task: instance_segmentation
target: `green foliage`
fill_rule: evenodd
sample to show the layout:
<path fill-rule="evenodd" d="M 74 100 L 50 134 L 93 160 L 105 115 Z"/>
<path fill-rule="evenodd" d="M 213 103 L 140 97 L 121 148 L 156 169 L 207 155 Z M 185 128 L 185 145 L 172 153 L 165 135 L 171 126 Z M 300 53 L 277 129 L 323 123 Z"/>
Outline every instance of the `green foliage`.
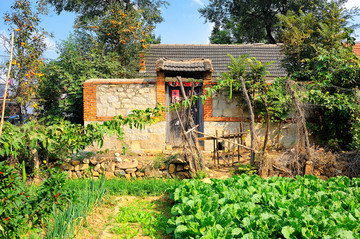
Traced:
<path fill-rule="evenodd" d="M 354 38 L 350 37 L 351 30 L 344 27 L 343 10 L 338 7 L 335 3 L 331 3 L 317 15 L 311 14 L 306 14 L 301 11 L 299 16 L 290 13 L 286 16 L 280 16 L 283 28 L 282 37 L 283 43 L 283 49 L 285 57 L 283 63 L 288 72 L 298 81 L 307 81 L 308 85 L 304 85 L 302 94 L 306 104 L 315 106 L 318 121 L 312 127 L 314 135 L 317 135 L 320 143 L 327 143 L 334 149 L 355 149 L 360 146 L 359 135 L 359 122 L 360 108 L 358 94 L 358 90 L 360 75 L 360 61 L 357 55 L 353 54 L 352 47 L 354 43 Z"/>
<path fill-rule="evenodd" d="M 19 162 L 26 159 L 29 164 L 32 157 L 32 150 L 36 150 L 42 158 L 42 160 L 47 160 L 50 156 L 59 159 L 63 159 L 73 153 L 77 153 L 87 146 L 96 145 L 102 148 L 105 135 L 116 135 L 121 139 L 124 133 L 122 127 L 127 126 L 134 128 L 143 129 L 146 124 L 156 123 L 164 107 L 158 106 L 153 109 L 139 110 L 135 110 L 126 117 L 119 116 L 115 116 L 113 120 L 103 122 L 103 124 L 95 123 L 89 124 L 85 127 L 79 124 L 73 124 L 62 119 L 44 119 L 38 122 L 34 120 L 21 126 L 15 126 L 5 122 L 3 132 L 0 139 L 0 156 L 4 158 L 11 157 L 17 158 Z M 28 168 L 32 168 L 31 164 Z"/>
<path fill-rule="evenodd" d="M 43 183 L 37 188 L 35 198 L 29 203 L 32 204 L 33 209 L 32 216 L 34 224 L 37 222 L 44 223 L 44 218 L 48 217 L 53 211 L 56 205 L 56 208 L 61 210 L 65 208 L 69 203 L 77 203 L 77 191 L 70 191 L 65 189 L 65 185 L 67 176 L 63 173 L 58 172 L 56 169 L 48 169 L 48 175 Z"/>
<path fill-rule="evenodd" d="M 244 164 L 238 163 L 235 167 L 234 175 L 235 174 L 245 174 L 251 176 L 257 173 L 257 169 L 255 165 L 250 163 L 251 164 Z"/>
<path fill-rule="evenodd" d="M 281 41 L 279 35 L 282 29 L 276 16 L 281 15 L 285 15 L 289 11 L 298 14 L 301 9 L 305 14 L 312 13 L 316 15 L 321 11 L 326 9 L 328 2 L 325 0 L 317 0 L 313 1 L 309 0 L 271 1 L 260 0 L 246 1 L 224 0 L 210 0 L 208 4 L 199 10 L 202 16 L 208 21 L 214 24 L 210 39 L 211 43 L 222 44 L 247 43 L 253 43 L 264 42 L 274 44 Z M 347 19 L 356 14 L 356 9 L 353 11 L 343 15 Z M 343 6 L 346 0 L 336 1 L 336 3 L 339 7 Z"/>
<path fill-rule="evenodd" d="M 43 107 L 39 112 L 44 116 L 54 116 L 65 117 L 73 123 L 83 124 L 83 83 L 87 80 L 93 78 L 126 78 L 134 75 L 134 69 L 127 64 L 127 68 L 122 62 L 122 57 L 114 52 L 101 55 L 90 40 L 85 41 L 87 38 L 79 34 L 71 35 L 71 36 L 60 44 L 60 55 L 56 61 L 52 61 L 42 69 L 44 76 L 38 90 L 39 98 L 39 104 Z"/>
<path fill-rule="evenodd" d="M 145 51 L 149 43 L 158 42 L 153 35 L 154 25 L 162 20 L 159 7 L 168 5 L 165 1 L 158 0 L 154 1 L 111 1 L 107 2 L 91 1 L 56 1 L 48 0 L 49 3 L 55 6 L 58 12 L 64 11 L 72 11 L 77 13 L 78 17 L 75 23 L 75 33 L 60 45 L 60 57 L 43 68 L 44 78 L 39 90 L 39 96 L 43 115 L 54 115 L 65 117 L 73 123 L 83 124 L 83 82 L 92 78 L 104 79 L 119 78 L 128 78 L 136 75 L 139 65 L 139 53 Z"/>
<path fill-rule="evenodd" d="M 294 179 L 273 177 L 266 180 L 256 176 L 243 175 L 224 180 L 213 179 L 211 184 L 207 184 L 194 180 L 184 181 L 182 185 L 174 191 L 173 197 L 176 203 L 171 210 L 172 217 L 169 221 L 168 232 L 174 232 L 175 238 L 328 238 L 337 238 L 341 235 L 345 238 L 359 238 L 359 226 L 358 222 L 360 218 L 359 193 L 359 180 L 342 177 L 332 178 L 327 181 L 321 180 L 313 176 L 298 177 Z"/>
<path fill-rule="evenodd" d="M 19 236 L 25 229 L 27 227 L 28 213 L 30 209 L 28 202 L 29 202 L 29 197 L 28 191 L 18 174 L 14 167 L 6 165 L 5 162 L 0 162 L 0 238 L 15 238 Z"/>
<path fill-rule="evenodd" d="M 99 205 L 106 194 L 106 189 L 104 186 L 105 182 L 105 178 L 101 177 L 99 181 L 89 180 L 76 180 L 72 181 L 72 188 L 68 186 L 69 181 L 67 181 L 65 187 L 68 191 L 73 192 L 77 192 L 78 197 L 71 200 L 67 203 L 66 207 L 59 207 L 58 204 L 53 205 L 51 217 L 47 221 L 47 225 L 46 238 L 52 239 L 61 238 L 74 238 L 76 234 L 75 228 L 81 223 L 85 221 L 84 220 L 93 207 Z"/>
<path fill-rule="evenodd" d="M 178 180 L 170 179 L 156 179 L 151 178 L 144 180 L 134 180 L 128 181 L 124 179 L 112 179 L 106 181 L 105 185 L 110 195 L 126 195 L 143 196 L 148 195 L 155 196 L 159 196 L 165 194 L 169 194 L 173 192 L 182 182 Z"/>
<path fill-rule="evenodd" d="M 165 235 L 167 225 L 167 221 L 169 218 L 168 211 L 169 213 L 171 207 L 169 202 L 160 200 L 155 201 L 151 202 L 142 200 L 141 199 L 137 199 L 129 205 L 120 208 L 118 214 L 115 219 L 118 224 L 119 222 L 121 226 L 115 226 L 110 229 L 111 232 L 122 236 L 126 236 L 126 238 L 134 238 L 139 232 L 139 228 L 136 229 L 131 226 L 134 222 L 135 224 L 140 226 L 142 231 L 142 235 L 151 237 L 152 238 L 157 238 L 161 235 Z"/>

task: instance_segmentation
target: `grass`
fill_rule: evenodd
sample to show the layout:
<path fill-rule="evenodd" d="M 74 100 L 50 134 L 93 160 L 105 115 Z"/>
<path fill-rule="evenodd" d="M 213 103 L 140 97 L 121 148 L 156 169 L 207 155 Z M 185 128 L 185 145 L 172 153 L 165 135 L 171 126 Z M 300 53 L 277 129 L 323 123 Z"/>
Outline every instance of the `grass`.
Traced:
<path fill-rule="evenodd" d="M 64 210 L 59 210 L 54 205 L 52 213 L 52 218 L 48 222 L 46 234 L 46 238 L 50 239 L 54 238 L 74 238 L 75 234 L 76 234 L 75 230 L 76 226 L 83 222 L 89 212 L 96 204 L 101 203 L 102 197 L 106 194 L 106 189 L 104 186 L 105 182 L 105 178 L 103 176 L 99 181 L 89 180 L 78 180 L 78 182 L 73 181 L 69 181 L 68 190 L 77 190 L 79 193 L 79 199 L 76 203 L 70 202 Z"/>
<path fill-rule="evenodd" d="M 124 238 L 133 238 L 140 235 L 143 236 L 148 236 L 152 238 L 158 238 L 166 236 L 167 221 L 170 217 L 171 203 L 170 201 L 163 198 L 158 199 L 149 201 L 149 198 L 139 198 L 134 200 L 131 204 L 119 208 L 119 212 L 115 218 L 117 225 L 113 226 L 110 230 L 111 233 L 116 234 Z"/>

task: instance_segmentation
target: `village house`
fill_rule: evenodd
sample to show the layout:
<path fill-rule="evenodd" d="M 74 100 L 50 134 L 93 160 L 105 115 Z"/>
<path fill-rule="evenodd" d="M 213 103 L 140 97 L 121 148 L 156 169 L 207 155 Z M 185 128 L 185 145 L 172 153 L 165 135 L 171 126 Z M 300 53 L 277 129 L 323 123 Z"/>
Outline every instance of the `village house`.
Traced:
<path fill-rule="evenodd" d="M 143 109 L 156 107 L 157 102 L 167 107 L 175 100 L 182 98 L 180 88 L 176 81 L 175 77 L 180 76 L 185 83 L 185 91 L 190 91 L 190 84 L 188 80 L 194 81 L 196 94 L 203 94 L 207 88 L 215 84 L 220 73 L 225 72 L 230 61 L 228 54 L 237 57 L 245 54 L 249 57 L 254 57 L 262 62 L 274 62 L 268 70 L 270 73 L 267 77 L 270 81 L 276 77 L 286 76 L 286 72 L 281 66 L 281 55 L 279 45 L 256 44 L 242 45 L 163 45 L 151 45 L 149 49 L 145 54 L 141 54 L 139 78 L 135 79 L 90 79 L 84 83 L 84 123 L 99 122 L 110 120 L 116 115 L 126 115 L 134 109 Z M 195 124 L 199 125 L 199 131 L 209 134 L 214 135 L 216 130 L 232 131 L 241 127 L 242 131 L 248 131 L 248 114 L 240 104 L 239 95 L 229 99 L 227 92 L 217 94 L 203 103 L 198 101 L 192 111 Z M 167 147 L 175 147 L 180 146 L 180 126 L 174 113 L 168 111 L 163 120 L 141 131 L 136 129 L 125 129 L 124 143 L 134 152 L 162 151 Z M 290 147 L 295 139 L 292 125 L 284 125 L 282 139 L 284 146 Z M 114 149 L 123 147 L 122 142 L 113 139 L 105 141 L 105 148 Z M 211 151 L 213 146 L 211 141 L 202 144 L 205 151 Z M 262 130 L 259 124 L 258 131 Z"/>

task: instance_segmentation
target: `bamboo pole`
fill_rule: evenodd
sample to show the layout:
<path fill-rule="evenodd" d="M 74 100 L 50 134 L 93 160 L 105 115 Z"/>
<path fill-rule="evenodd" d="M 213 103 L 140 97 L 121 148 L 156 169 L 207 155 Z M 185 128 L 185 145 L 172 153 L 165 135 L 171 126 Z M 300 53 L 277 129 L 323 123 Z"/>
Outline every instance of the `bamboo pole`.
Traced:
<path fill-rule="evenodd" d="M 13 50 L 14 37 L 14 33 L 12 33 L 11 44 L 11 49 L 10 56 L 9 67 L 6 81 L 5 85 L 3 101 L 2 110 L 1 120 L 0 127 L 0 138 L 1 138 L 4 121 L 4 117 L 5 111 L 6 100 L 8 84 L 10 76 L 11 68 L 12 64 Z"/>
<path fill-rule="evenodd" d="M 255 150 L 251 148 L 241 144 L 239 144 L 233 141 L 222 138 L 217 136 L 211 135 L 206 133 L 200 132 L 196 130 L 193 130 L 193 132 L 198 133 L 200 133 L 207 136 L 212 137 L 216 139 L 222 140 L 227 142 L 230 141 L 230 143 L 232 143 L 239 146 L 252 151 L 256 151 Z"/>

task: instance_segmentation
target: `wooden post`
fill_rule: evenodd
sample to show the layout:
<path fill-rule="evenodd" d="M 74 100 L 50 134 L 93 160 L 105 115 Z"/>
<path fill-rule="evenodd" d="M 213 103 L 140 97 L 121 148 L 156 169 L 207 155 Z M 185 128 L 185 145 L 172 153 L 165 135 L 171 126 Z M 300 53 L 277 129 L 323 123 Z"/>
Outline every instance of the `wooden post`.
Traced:
<path fill-rule="evenodd" d="M 252 105 L 246 87 L 244 79 L 240 75 L 241 86 L 243 94 L 246 100 L 249 111 L 250 119 L 250 125 L 251 143 L 251 149 L 252 147 L 254 150 L 255 145 L 256 136 L 255 133 L 255 119 Z M 251 156 L 250 163 L 254 163 L 255 159 L 255 151 L 253 150 L 251 153 Z"/>
<path fill-rule="evenodd" d="M 14 33 L 12 33 L 11 45 L 10 58 L 9 65 L 6 82 L 5 85 L 4 94 L 3 98 L 2 111 L 0 125 L 0 138 L 1 138 L 4 121 L 5 108 L 6 104 L 6 100 L 8 84 L 10 76 L 11 69 L 12 63 L 13 52 L 14 38 Z"/>
<path fill-rule="evenodd" d="M 217 148 L 216 153 L 217 161 L 217 165 L 219 165 L 219 152 L 218 149 L 219 151 L 218 147 L 219 143 L 218 145 L 219 142 L 218 137 L 218 130 L 216 130 L 216 150 Z"/>

